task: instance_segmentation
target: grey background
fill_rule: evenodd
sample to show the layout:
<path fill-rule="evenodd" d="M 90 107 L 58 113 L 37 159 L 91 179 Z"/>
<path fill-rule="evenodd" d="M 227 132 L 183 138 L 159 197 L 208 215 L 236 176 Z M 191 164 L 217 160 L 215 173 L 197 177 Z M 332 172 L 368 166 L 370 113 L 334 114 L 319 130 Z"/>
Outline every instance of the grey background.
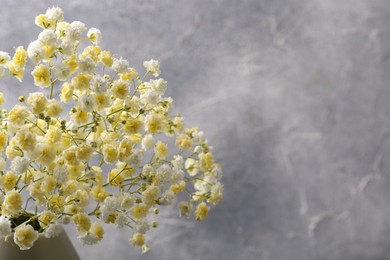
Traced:
<path fill-rule="evenodd" d="M 69 227 L 68 232 L 82 259 L 189 259 L 334 260 L 364 259 L 373 260 L 390 259 L 390 139 L 390 72 L 390 3 L 384 0 L 261 0 L 133 1 L 119 0 L 97 1 L 24 1 L 0 0 L 0 49 L 12 52 L 15 46 L 24 45 L 35 39 L 39 30 L 33 23 L 35 15 L 44 12 L 48 6 L 59 5 L 64 9 L 66 21 L 80 20 L 90 27 L 100 28 L 104 38 L 101 45 L 117 55 L 127 58 L 132 65 L 140 69 L 143 61 L 152 58 L 160 60 L 164 77 L 169 83 L 168 93 L 175 101 L 175 111 L 181 112 L 189 126 L 198 125 L 204 130 L 224 168 L 225 198 L 211 213 L 208 219 L 200 223 L 178 218 L 175 208 L 163 212 L 158 230 L 150 238 L 151 252 L 145 255 L 128 245 L 128 233 L 111 228 L 107 230 L 106 239 L 96 246 L 84 247 L 75 240 L 73 227 Z M 1 89 L 9 95 L 16 97 L 25 90 L 13 87 L 16 81 L 1 82 Z"/>

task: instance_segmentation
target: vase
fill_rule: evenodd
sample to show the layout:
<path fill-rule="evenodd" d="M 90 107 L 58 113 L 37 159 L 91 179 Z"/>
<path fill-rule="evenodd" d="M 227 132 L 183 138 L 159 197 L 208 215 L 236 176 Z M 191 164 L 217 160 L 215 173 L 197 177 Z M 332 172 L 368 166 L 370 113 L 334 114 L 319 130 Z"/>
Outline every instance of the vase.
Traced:
<path fill-rule="evenodd" d="M 20 250 L 18 246 L 13 242 L 5 242 L 2 238 L 0 241 L 0 259 L 3 260 L 69 260 L 81 260 L 63 228 L 62 227 L 59 235 L 53 238 L 47 238 L 40 234 L 38 240 L 34 244 L 29 250 Z"/>

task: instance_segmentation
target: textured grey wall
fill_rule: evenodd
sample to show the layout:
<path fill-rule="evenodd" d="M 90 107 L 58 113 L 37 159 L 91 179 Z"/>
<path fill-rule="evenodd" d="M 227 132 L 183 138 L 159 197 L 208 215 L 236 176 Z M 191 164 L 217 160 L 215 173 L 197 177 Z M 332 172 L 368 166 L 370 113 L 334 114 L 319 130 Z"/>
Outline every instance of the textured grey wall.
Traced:
<path fill-rule="evenodd" d="M 36 37 L 38 30 L 33 24 L 35 15 L 45 11 L 48 6 L 58 5 L 63 8 L 67 21 L 80 20 L 90 27 L 100 28 L 104 37 L 102 45 L 117 55 L 124 56 L 139 69 L 143 60 L 154 58 L 161 61 L 164 78 L 169 82 L 168 94 L 174 98 L 177 110 L 184 115 L 189 125 L 198 125 L 204 130 L 224 168 L 225 198 L 212 212 L 207 221 L 196 223 L 179 218 L 173 209 L 163 213 L 160 227 L 150 240 L 152 251 L 142 257 L 137 250 L 128 246 L 127 234 L 110 228 L 104 241 L 96 246 L 84 247 L 72 238 L 82 259 L 197 259 L 326 260 L 369 260 L 390 259 L 390 164 L 388 159 L 390 155 L 390 58 L 390 4 L 383 0 L 260 0 L 134 1 L 118 0 L 96 1 L 24 1 L 0 0 L 0 49 L 10 51 L 21 43 L 25 46 Z M 10 80 L 2 89 L 19 96 Z M 74 233 L 73 228 L 68 228 L 70 235 Z"/>

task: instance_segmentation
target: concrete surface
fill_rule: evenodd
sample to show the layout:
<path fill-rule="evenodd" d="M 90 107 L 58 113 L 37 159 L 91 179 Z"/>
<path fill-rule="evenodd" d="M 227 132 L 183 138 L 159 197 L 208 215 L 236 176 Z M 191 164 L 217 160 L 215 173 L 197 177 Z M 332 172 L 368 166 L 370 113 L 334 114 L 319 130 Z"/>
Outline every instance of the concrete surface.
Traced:
<path fill-rule="evenodd" d="M 390 110 L 390 4 L 383 0 L 224 0 L 170 1 L 164 0 L 136 1 L 116 0 L 98 1 L 0 0 L 0 49 L 10 51 L 21 43 L 25 46 L 36 37 L 38 30 L 33 23 L 35 15 L 45 11 L 48 6 L 57 5 L 63 7 L 67 21 L 80 20 L 90 27 L 100 28 L 104 37 L 102 45 L 117 55 L 125 57 L 137 68 L 141 68 L 142 61 L 152 58 L 160 60 L 164 77 L 169 83 L 168 93 L 175 101 L 175 109 L 183 114 L 189 125 L 198 125 L 204 130 L 224 168 L 225 198 L 212 212 L 206 221 L 198 223 L 178 218 L 175 209 L 163 213 L 160 227 L 149 239 L 152 249 L 146 256 L 128 245 L 128 234 L 112 228 L 108 230 L 104 241 L 96 246 L 83 247 L 74 238 L 74 229 L 67 229 L 82 259 L 123 259 L 272 260 L 375 260 L 390 259 Z M 21 90 L 13 88 L 15 81 L 8 81 L 1 86 L 2 90 L 16 97 Z"/>

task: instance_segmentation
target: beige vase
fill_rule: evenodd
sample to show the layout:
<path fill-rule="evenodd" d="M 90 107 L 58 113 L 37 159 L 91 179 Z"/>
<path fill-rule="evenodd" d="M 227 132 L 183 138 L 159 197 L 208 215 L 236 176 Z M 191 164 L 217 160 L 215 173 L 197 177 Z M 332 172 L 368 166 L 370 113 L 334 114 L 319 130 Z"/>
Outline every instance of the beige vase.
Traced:
<path fill-rule="evenodd" d="M 20 250 L 18 246 L 13 243 L 8 243 L 1 239 L 0 240 L 0 259 L 3 260 L 80 260 L 80 259 L 65 231 L 62 229 L 60 235 L 54 238 L 47 239 L 42 235 L 40 235 L 39 239 L 35 242 L 32 248 L 28 250 Z"/>

